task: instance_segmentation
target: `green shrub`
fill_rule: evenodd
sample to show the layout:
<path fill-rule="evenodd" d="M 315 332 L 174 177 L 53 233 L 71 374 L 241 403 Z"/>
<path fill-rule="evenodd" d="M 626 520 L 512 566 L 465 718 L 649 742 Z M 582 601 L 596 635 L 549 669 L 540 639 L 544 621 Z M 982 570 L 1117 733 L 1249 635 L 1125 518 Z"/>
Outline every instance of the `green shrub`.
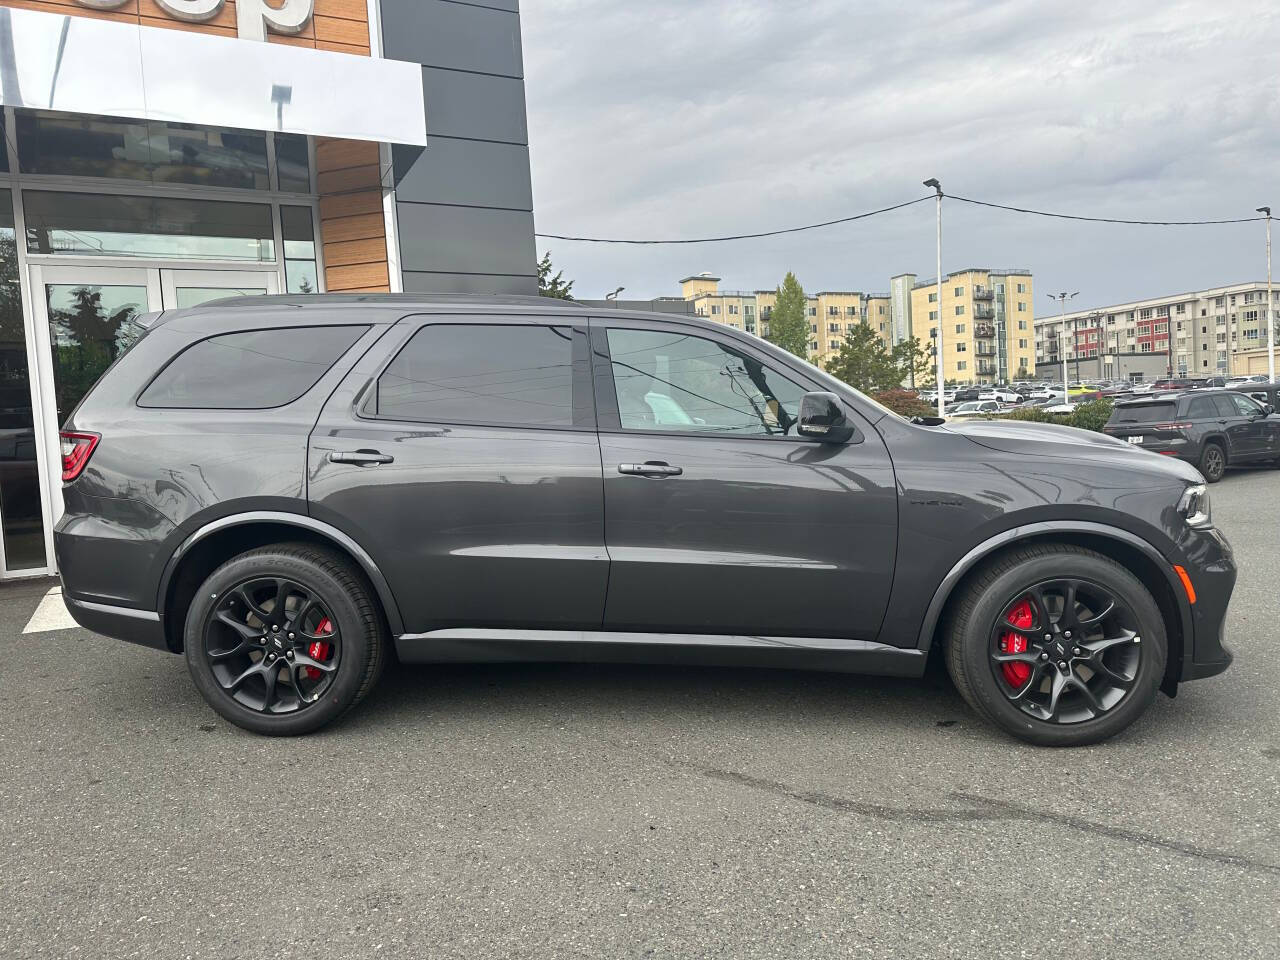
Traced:
<path fill-rule="evenodd" d="M 936 415 L 937 407 L 920 399 L 917 391 L 901 388 L 879 391 L 872 394 L 873 398 L 886 407 L 902 416 L 909 418 L 916 416 L 927 417 Z"/>
<path fill-rule="evenodd" d="M 1112 400 L 1100 398 L 1079 404 L 1072 413 L 1068 422 L 1072 426 L 1097 432 L 1101 432 L 1111 415 L 1113 406 Z"/>

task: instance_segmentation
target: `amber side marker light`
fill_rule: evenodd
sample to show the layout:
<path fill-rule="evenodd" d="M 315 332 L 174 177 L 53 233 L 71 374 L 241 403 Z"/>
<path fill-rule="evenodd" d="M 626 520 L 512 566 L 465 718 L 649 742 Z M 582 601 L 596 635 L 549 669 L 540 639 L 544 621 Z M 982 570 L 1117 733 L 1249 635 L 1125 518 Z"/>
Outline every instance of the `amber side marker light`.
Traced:
<path fill-rule="evenodd" d="M 1190 604 L 1194 605 L 1196 602 L 1196 595 L 1194 587 L 1188 574 L 1184 567 L 1180 565 L 1174 565 L 1173 568 L 1181 581 Z"/>

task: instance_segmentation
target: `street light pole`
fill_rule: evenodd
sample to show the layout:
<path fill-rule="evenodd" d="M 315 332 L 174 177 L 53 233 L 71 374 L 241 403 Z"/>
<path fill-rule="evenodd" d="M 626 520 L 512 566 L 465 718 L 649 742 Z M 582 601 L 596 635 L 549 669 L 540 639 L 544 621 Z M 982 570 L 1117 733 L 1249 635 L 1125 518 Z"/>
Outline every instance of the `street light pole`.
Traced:
<path fill-rule="evenodd" d="M 1271 240 L 1271 225 L 1272 215 L 1270 207 L 1265 206 L 1257 208 L 1257 212 L 1264 213 L 1266 220 L 1267 291 L 1267 307 L 1268 367 L 1269 381 L 1274 382 L 1276 377 L 1275 366 L 1275 341 L 1274 324 L 1275 308 L 1272 299 Z"/>
<path fill-rule="evenodd" d="M 936 366 L 938 417 L 945 417 L 945 401 L 944 392 L 945 382 L 944 373 L 942 303 L 942 286 L 941 255 L 942 233 L 942 205 L 943 193 L 938 179 L 931 178 L 923 182 L 925 186 L 934 188 L 936 193 L 937 228 L 936 233 L 936 264 L 937 338 L 936 345 L 937 349 Z"/>
<path fill-rule="evenodd" d="M 1079 291 L 1071 293 L 1048 294 L 1049 298 L 1060 301 L 1060 332 L 1059 336 L 1062 347 L 1062 373 L 1064 392 L 1064 403 L 1069 403 L 1069 386 L 1067 374 L 1066 337 L 1065 303 L 1078 295 Z M 1074 350 L 1074 342 L 1072 345 Z"/>

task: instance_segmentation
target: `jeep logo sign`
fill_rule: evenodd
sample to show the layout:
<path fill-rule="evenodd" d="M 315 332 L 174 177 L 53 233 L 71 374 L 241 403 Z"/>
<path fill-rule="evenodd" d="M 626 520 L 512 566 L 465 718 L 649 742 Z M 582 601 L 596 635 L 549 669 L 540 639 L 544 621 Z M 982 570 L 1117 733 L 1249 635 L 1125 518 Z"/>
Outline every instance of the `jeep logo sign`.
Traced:
<path fill-rule="evenodd" d="M 265 41 L 267 28 L 282 34 L 298 34 L 305 29 L 313 14 L 315 0 L 286 0 L 277 7 L 268 5 L 267 0 L 237 0 L 236 4 L 238 36 L 247 39 Z M 155 0 L 165 12 L 177 19 L 189 22 L 205 22 L 218 17 L 225 4 L 225 0 Z M 124 5 L 131 0 L 75 0 L 78 4 L 99 9 L 114 9 Z"/>

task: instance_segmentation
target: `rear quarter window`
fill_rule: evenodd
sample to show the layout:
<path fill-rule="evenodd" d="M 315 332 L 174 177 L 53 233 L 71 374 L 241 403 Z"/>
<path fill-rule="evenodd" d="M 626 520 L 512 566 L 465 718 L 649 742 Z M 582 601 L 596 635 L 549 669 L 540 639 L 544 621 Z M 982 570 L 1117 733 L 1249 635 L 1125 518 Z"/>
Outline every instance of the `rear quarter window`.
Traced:
<path fill-rule="evenodd" d="M 194 343 L 172 359 L 151 382 L 137 401 L 140 407 L 165 408 L 262 409 L 285 405 L 303 396 L 368 329 L 367 325 L 343 326 L 292 327 L 266 330 L 249 330 L 215 336 Z"/>
<path fill-rule="evenodd" d="M 1119 405 L 1114 408 L 1109 423 L 1116 424 L 1152 423 L 1172 420 L 1176 405 L 1172 402 L 1155 403 L 1128 405 Z"/>

